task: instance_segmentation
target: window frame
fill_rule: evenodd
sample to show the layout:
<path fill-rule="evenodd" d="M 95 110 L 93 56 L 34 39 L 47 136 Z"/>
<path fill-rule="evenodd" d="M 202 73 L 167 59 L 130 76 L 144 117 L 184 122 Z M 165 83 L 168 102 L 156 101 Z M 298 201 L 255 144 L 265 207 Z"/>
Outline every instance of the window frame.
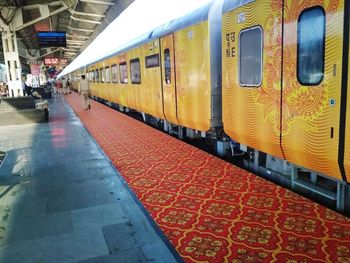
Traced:
<path fill-rule="evenodd" d="M 99 68 L 100 76 L 100 83 L 105 83 L 105 72 L 104 67 L 100 67 L 102 68 Z"/>
<path fill-rule="evenodd" d="M 118 77 L 119 73 L 118 75 L 119 71 L 119 65 L 117 64 L 112 64 L 110 68 L 111 68 L 111 83 L 115 84 L 118 83 L 119 83 L 119 75 Z M 116 69 L 116 81 L 113 81 L 113 70 L 114 66 Z"/>
<path fill-rule="evenodd" d="M 263 60 L 264 52 L 264 31 L 261 25 L 255 25 L 255 26 L 247 28 L 242 29 L 239 33 L 238 38 L 238 61 L 237 59 L 238 67 L 238 82 L 241 87 L 254 88 L 260 88 L 263 82 L 263 64 L 264 58 Z M 245 32 L 248 32 L 253 30 L 256 29 L 260 29 L 261 35 L 261 39 L 260 43 L 261 49 L 261 58 L 260 77 L 261 75 L 260 82 L 257 84 L 244 84 L 242 83 L 240 78 L 241 74 L 241 34 Z"/>
<path fill-rule="evenodd" d="M 160 66 L 160 57 L 159 53 L 155 53 L 157 54 L 150 55 L 145 57 L 145 68 L 155 68 Z M 157 57 L 158 60 L 158 64 L 155 64 L 151 66 L 148 66 L 147 63 L 148 59 L 151 59 L 155 57 Z"/>
<path fill-rule="evenodd" d="M 95 71 L 95 81 L 96 83 L 100 83 L 100 72 L 98 68 L 96 68 Z"/>
<path fill-rule="evenodd" d="M 111 70 L 109 65 L 108 65 L 104 67 L 105 77 L 105 83 L 111 83 Z M 108 81 L 107 78 L 107 74 L 108 76 Z"/>
<path fill-rule="evenodd" d="M 130 83 L 133 84 L 141 84 L 142 80 L 141 75 L 141 62 L 139 58 L 134 58 L 129 61 L 130 73 L 130 81 L 131 79 Z M 139 69 L 139 81 L 133 81 L 132 75 L 133 71 L 132 73 L 132 68 L 131 68 L 133 63 L 137 63 L 138 61 Z"/>
<path fill-rule="evenodd" d="M 172 66 L 173 66 L 171 62 L 171 52 L 170 48 L 166 48 L 163 50 L 163 54 L 164 60 L 163 58 L 164 66 L 164 83 L 168 85 L 171 85 L 172 79 Z M 169 54 L 169 59 L 170 71 L 169 82 L 167 82 L 167 73 L 166 69 L 167 69 L 166 61 L 166 57 L 165 54 L 167 50 Z"/>
<path fill-rule="evenodd" d="M 129 83 L 128 74 L 127 67 L 128 69 L 127 64 L 127 62 L 125 61 L 120 63 L 119 64 L 119 75 L 120 83 L 123 84 L 127 84 Z M 124 83 L 122 76 L 121 77 L 122 71 L 120 69 L 121 66 L 125 66 L 126 70 L 126 75 L 127 79 L 126 77 L 127 81 L 125 82 Z"/>
<path fill-rule="evenodd" d="M 296 66 L 297 70 L 296 71 L 297 79 L 300 85 L 305 86 L 316 86 L 320 85 L 323 81 L 325 76 L 325 60 L 326 46 L 325 48 L 326 42 L 326 13 L 323 7 L 319 5 L 317 5 L 312 7 L 304 9 L 299 15 L 298 17 L 297 26 L 297 52 L 296 56 L 297 56 Z M 300 70 L 299 66 L 300 50 L 300 40 L 299 42 L 300 36 L 299 38 L 300 33 L 299 26 L 300 20 L 302 16 L 304 13 L 313 10 L 315 10 L 318 9 L 322 11 L 323 16 L 324 20 L 323 33 L 323 42 L 322 70 L 322 77 L 318 82 L 312 83 L 307 83 L 302 81 L 299 76 Z"/>

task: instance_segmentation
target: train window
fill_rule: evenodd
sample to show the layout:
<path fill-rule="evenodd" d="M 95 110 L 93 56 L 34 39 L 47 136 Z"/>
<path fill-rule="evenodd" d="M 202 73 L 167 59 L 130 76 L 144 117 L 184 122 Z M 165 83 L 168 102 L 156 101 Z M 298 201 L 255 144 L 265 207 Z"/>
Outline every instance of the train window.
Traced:
<path fill-rule="evenodd" d="M 105 81 L 105 69 L 104 68 L 100 68 L 101 80 L 102 83 L 106 82 Z"/>
<path fill-rule="evenodd" d="M 124 62 L 119 64 L 120 80 L 121 83 L 126 84 L 128 83 L 127 68 L 126 62 Z"/>
<path fill-rule="evenodd" d="M 95 71 L 95 82 L 99 82 L 100 78 L 99 77 L 99 71 L 97 68 Z"/>
<path fill-rule="evenodd" d="M 252 87 L 257 87 L 261 85 L 262 79 L 262 61 L 263 31 L 260 25 L 252 28 L 242 30 L 239 35 L 239 81 L 241 86 Z"/>
<path fill-rule="evenodd" d="M 159 67 L 159 54 L 155 54 L 153 55 L 147 56 L 145 59 L 145 67 L 148 68 Z"/>
<path fill-rule="evenodd" d="M 112 79 L 112 83 L 118 83 L 118 79 L 117 66 L 116 64 L 115 64 L 111 66 Z"/>
<path fill-rule="evenodd" d="M 140 64 L 140 60 L 138 58 L 130 60 L 130 67 L 131 83 L 136 84 L 140 84 L 141 82 L 141 75 Z"/>
<path fill-rule="evenodd" d="M 302 12 L 299 17 L 298 24 L 297 68 L 297 73 L 298 81 L 303 85 L 317 85 L 322 82 L 324 75 L 325 38 L 325 13 L 322 7 L 315 7 L 317 8 L 307 9 Z"/>
<path fill-rule="evenodd" d="M 165 49 L 164 52 L 164 59 L 165 75 L 165 82 L 168 84 L 172 83 L 171 82 L 171 66 L 170 55 L 170 51 L 169 49 Z"/>
<path fill-rule="evenodd" d="M 108 66 L 106 67 L 105 68 L 105 81 L 106 83 L 110 83 L 110 67 Z"/>

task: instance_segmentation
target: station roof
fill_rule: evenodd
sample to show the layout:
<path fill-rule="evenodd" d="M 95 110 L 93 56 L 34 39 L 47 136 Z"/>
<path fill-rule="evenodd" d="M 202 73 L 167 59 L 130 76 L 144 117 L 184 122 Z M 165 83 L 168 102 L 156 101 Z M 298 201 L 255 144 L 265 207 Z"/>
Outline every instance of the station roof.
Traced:
<path fill-rule="evenodd" d="M 3 32 L 3 25 L 10 25 L 15 28 L 20 59 L 22 64 L 28 64 L 32 60 L 43 60 L 46 58 L 57 58 L 66 59 L 68 64 L 86 48 L 96 37 L 100 33 L 135 0 L 125 0 L 121 1 L 113 0 L 59 0 L 55 1 L 43 0 L 0 0 L 0 32 Z M 43 47 L 39 45 L 39 40 L 36 34 L 41 31 L 57 31 L 66 32 L 66 47 Z M 0 41 L 0 63 L 4 63 L 2 41 Z"/>
<path fill-rule="evenodd" d="M 191 21 L 200 19 L 208 15 L 208 10 L 210 3 L 215 2 L 212 0 L 140 0 L 134 2 L 130 7 L 113 21 L 80 55 L 59 74 L 59 77 L 63 76 L 83 67 L 119 52 L 125 48 L 129 48 L 134 44 L 144 41 L 152 37 L 152 32 L 161 26 L 163 30 L 157 31 L 160 34 L 165 32 L 164 27 L 173 26 L 178 27 L 187 23 L 191 23 Z M 221 3 L 224 0 L 214 0 Z M 182 20 L 178 23 L 173 20 Z M 207 7 L 201 7 L 207 5 Z"/>

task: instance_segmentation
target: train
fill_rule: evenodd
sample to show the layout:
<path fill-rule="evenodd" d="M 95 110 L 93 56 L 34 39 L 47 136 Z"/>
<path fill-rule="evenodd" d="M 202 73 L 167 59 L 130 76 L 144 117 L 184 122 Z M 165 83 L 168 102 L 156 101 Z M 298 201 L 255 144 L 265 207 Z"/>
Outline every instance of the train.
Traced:
<path fill-rule="evenodd" d="M 231 154 L 248 153 L 254 168 L 288 177 L 299 185 L 300 174 L 309 174 L 311 179 L 305 181 L 305 185 L 319 177 L 335 182 L 337 190 L 338 202 L 342 203 L 349 198 L 350 164 L 350 93 L 347 89 L 350 84 L 349 52 L 350 4 L 348 0 L 216 0 L 182 17 L 152 30 L 105 57 L 89 63 L 69 75 L 76 89 L 80 74 L 86 74 L 91 86 L 91 96 L 117 105 L 123 110 L 131 109 L 141 113 L 145 120 L 153 119 L 164 126 L 164 130 L 191 138 L 206 137 L 216 141 L 218 151 Z M 322 194 L 318 189 L 316 181 L 314 190 Z"/>

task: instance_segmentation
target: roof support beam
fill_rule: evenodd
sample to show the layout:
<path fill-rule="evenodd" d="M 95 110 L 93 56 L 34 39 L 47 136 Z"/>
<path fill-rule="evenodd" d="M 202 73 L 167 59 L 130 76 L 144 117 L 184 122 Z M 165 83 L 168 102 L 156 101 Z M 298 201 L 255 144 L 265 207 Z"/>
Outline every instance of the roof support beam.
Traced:
<path fill-rule="evenodd" d="M 28 9 L 32 9 L 32 6 L 28 7 L 24 7 L 21 9 L 17 9 L 13 22 L 14 29 L 17 31 L 34 24 L 40 21 L 50 17 L 68 9 L 69 8 L 64 2 L 60 2 L 62 6 L 62 7 L 59 8 L 51 12 L 50 13 L 48 5 L 35 5 L 40 11 L 40 17 L 26 23 L 23 23 L 22 9 Z M 54 2 L 55 5 L 58 5 L 58 2 Z M 53 4 L 52 2 L 51 5 Z"/>
<path fill-rule="evenodd" d="M 70 9 L 70 11 L 72 15 L 76 14 L 77 15 L 87 16 L 96 17 L 103 18 L 106 16 L 102 14 L 91 13 L 85 12 L 79 12 L 72 9 Z"/>
<path fill-rule="evenodd" d="M 67 33 L 66 36 L 72 38 L 79 38 L 88 39 L 89 37 L 90 36 L 85 36 L 75 35 L 71 35 Z"/>
<path fill-rule="evenodd" d="M 95 31 L 91 29 L 87 29 L 75 28 L 68 26 L 69 29 L 72 30 L 76 31 L 89 32 L 91 33 Z"/>
<path fill-rule="evenodd" d="M 41 4 L 36 4 L 34 5 L 28 5 L 21 7 L 21 8 L 25 10 L 29 10 L 33 9 L 40 8 Z M 49 3 L 46 5 L 51 6 L 58 6 L 62 5 L 62 2 L 60 1 L 56 1 Z"/>
<path fill-rule="evenodd" d="M 83 44 L 71 44 L 67 45 L 68 48 L 72 47 L 73 48 L 79 48 L 80 49 L 81 48 Z"/>
<path fill-rule="evenodd" d="M 71 14 L 71 19 L 77 21 L 79 21 L 89 23 L 97 24 L 101 24 L 101 22 L 99 21 L 90 20 L 86 19 L 77 18 L 72 15 Z"/>
<path fill-rule="evenodd" d="M 58 48 L 56 49 L 51 49 L 46 51 L 48 52 L 38 57 L 39 58 L 41 58 L 53 53 L 56 53 L 54 52 L 61 50 Z"/>
<path fill-rule="evenodd" d="M 109 5 L 111 6 L 115 4 L 113 3 L 99 0 L 79 0 L 82 2 L 97 4 L 104 5 Z"/>
<path fill-rule="evenodd" d="M 69 51 L 78 52 L 79 50 L 79 48 L 70 47 L 68 48 L 64 48 L 61 50 L 65 51 Z"/>
<path fill-rule="evenodd" d="M 71 43 L 85 43 L 85 41 L 83 40 L 78 40 L 66 39 L 66 42 Z"/>

